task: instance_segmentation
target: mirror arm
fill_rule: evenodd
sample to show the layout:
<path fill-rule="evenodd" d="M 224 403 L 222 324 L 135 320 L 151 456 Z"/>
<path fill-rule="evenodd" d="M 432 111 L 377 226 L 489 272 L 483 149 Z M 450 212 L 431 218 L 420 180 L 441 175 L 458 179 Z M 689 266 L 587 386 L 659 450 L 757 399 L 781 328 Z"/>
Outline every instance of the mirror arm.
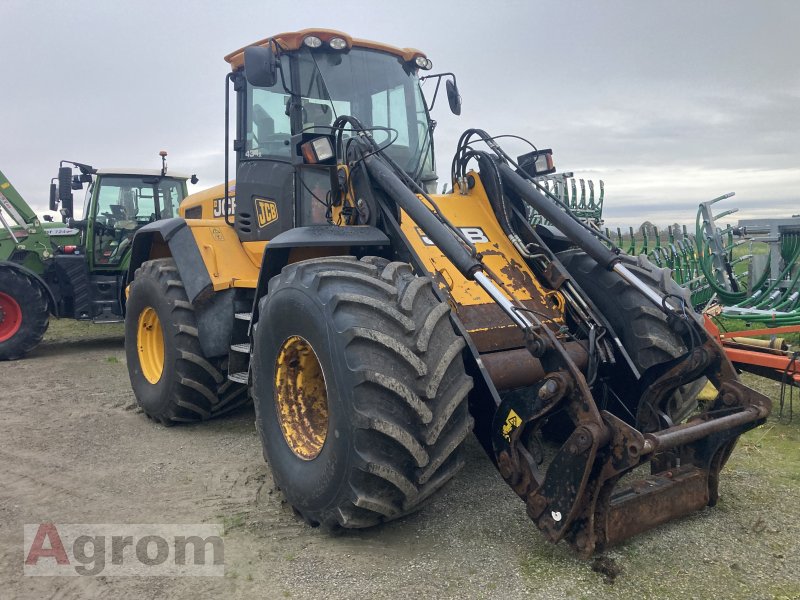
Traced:
<path fill-rule="evenodd" d="M 452 78 L 453 84 L 457 89 L 457 83 L 455 74 L 452 72 L 445 72 L 436 74 L 419 77 L 418 80 L 422 82 L 429 79 L 436 79 L 437 81 L 436 85 L 430 105 L 427 107 L 429 112 L 432 110 L 435 104 L 440 86 L 443 78 L 449 76 Z"/>
<path fill-rule="evenodd" d="M 225 81 L 225 134 L 224 167 L 224 178 L 225 194 L 223 208 L 224 220 L 227 225 L 234 226 L 234 222 L 231 221 L 230 216 L 229 173 L 229 152 L 230 104 L 230 91 L 229 87 L 234 78 L 237 74 L 232 72 L 227 74 Z"/>

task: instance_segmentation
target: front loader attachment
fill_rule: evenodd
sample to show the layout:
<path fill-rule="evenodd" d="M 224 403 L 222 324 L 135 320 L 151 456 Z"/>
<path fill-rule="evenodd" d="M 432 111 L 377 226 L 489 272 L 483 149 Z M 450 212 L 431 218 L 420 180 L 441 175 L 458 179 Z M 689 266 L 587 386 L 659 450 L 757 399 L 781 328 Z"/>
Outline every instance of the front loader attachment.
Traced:
<path fill-rule="evenodd" d="M 717 503 L 719 474 L 741 434 L 763 423 L 771 410 L 768 398 L 742 385 L 719 344 L 707 332 L 668 273 L 610 247 L 556 199 L 545 196 L 484 131 L 470 129 L 462 138 L 452 175 L 459 194 L 430 197 L 364 135 L 349 144 L 353 180 L 370 183 L 358 186 L 358 194 L 380 207 L 385 220 L 396 224 L 392 236 L 403 241 L 417 271 L 429 274 L 453 310 L 454 324 L 463 334 L 475 362 L 476 387 L 487 391 L 469 398 L 477 437 L 495 460 L 502 476 L 527 505 L 527 512 L 550 542 L 567 541 L 583 557 L 665 522 Z M 549 246 L 524 216 L 530 208 L 554 226 L 562 236 Z M 717 397 L 696 413 L 695 394 L 708 381 L 717 389 Z M 477 152 L 468 145 L 474 132 L 496 153 Z M 553 433 L 566 439 L 555 452 L 541 442 Z M 476 158 L 481 172 L 466 170 L 467 162 Z"/>
<path fill-rule="evenodd" d="M 682 383 L 704 375 L 716 386 L 719 395 L 704 410 L 684 423 L 650 433 L 643 433 L 606 410 L 598 410 L 592 394 L 586 394 L 560 371 L 541 381 L 536 394 L 504 401 L 495 417 L 493 442 L 500 474 L 526 503 L 528 515 L 553 543 L 564 539 L 582 555 L 586 556 L 668 521 L 688 514 L 717 501 L 719 474 L 741 434 L 763 423 L 770 412 L 770 402 L 767 397 L 741 384 L 719 346 L 710 338 L 704 345 L 694 349 L 688 357 L 664 373 L 646 389 L 645 394 L 654 397 L 667 393 Z M 531 431 L 536 431 L 557 405 L 563 406 L 577 426 L 543 471 L 523 442 Z M 624 486 L 622 480 L 627 474 L 632 480 Z M 648 465 L 650 473 L 640 473 Z"/>

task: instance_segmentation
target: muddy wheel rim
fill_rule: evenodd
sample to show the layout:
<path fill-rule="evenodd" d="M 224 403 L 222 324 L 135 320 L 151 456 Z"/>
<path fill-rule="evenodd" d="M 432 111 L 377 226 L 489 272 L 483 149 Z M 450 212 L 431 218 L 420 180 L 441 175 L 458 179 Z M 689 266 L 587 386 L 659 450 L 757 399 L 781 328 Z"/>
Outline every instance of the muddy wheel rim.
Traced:
<path fill-rule="evenodd" d="M 140 314 L 138 322 L 137 337 L 137 346 L 139 361 L 144 376 L 150 384 L 158 383 L 162 375 L 165 361 L 164 350 L 164 341 L 162 327 L 156 311 L 151 307 L 146 307 Z"/>
<path fill-rule="evenodd" d="M 319 455 L 327 438 L 329 419 L 326 382 L 319 360 L 310 343 L 300 336 L 291 336 L 284 341 L 276 359 L 274 388 L 276 405 L 281 429 L 286 442 L 294 454 L 304 460 L 313 460 Z"/>

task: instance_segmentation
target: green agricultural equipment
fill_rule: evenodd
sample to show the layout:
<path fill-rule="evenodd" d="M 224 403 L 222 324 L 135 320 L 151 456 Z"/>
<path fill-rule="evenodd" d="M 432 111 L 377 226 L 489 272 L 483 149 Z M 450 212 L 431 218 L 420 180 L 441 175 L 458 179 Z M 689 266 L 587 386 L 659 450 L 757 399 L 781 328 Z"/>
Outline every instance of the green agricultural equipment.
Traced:
<path fill-rule="evenodd" d="M 787 218 L 740 220 L 737 225 L 720 226 L 718 221 L 737 212 L 735 207 L 714 215 L 712 206 L 735 195 L 731 192 L 699 205 L 694 234 L 688 233 L 685 225 L 680 232 L 671 226 L 667 228 L 666 237 L 654 226 L 650 232 L 645 228 L 637 238 L 632 227 L 625 236 L 618 227 L 615 234 L 605 228 L 605 236 L 630 255 L 645 255 L 658 266 L 670 269 L 676 282 L 690 291 L 692 305 L 699 310 L 714 302 L 720 305 L 724 317 L 771 327 L 800 325 L 800 215 Z M 749 250 L 736 250 L 749 243 Z"/>
<path fill-rule="evenodd" d="M 86 164 L 63 160 L 50 188 L 50 211 L 60 211 L 63 223 L 54 223 L 50 215 L 44 216 L 44 224 L 4 175 L 0 171 L 0 361 L 20 358 L 38 346 L 47 328 L 51 316 L 106 323 L 123 321 L 125 305 L 124 291 L 131 252 L 131 240 L 138 229 L 155 220 L 175 216 L 179 205 L 187 193 L 186 177 L 166 174 L 166 153 L 162 152 L 162 168 L 149 170 L 96 169 Z M 88 183 L 82 219 L 74 218 L 73 191 L 82 189 Z"/>
<path fill-rule="evenodd" d="M 732 213 L 736 209 L 728 210 L 717 216 L 711 213 L 711 205 L 721 198 L 700 205 L 696 222 L 698 263 L 704 276 L 723 309 L 721 313 L 724 317 L 771 327 L 800 325 L 800 216 L 785 218 L 740 220 L 736 227 L 728 226 L 724 231 L 715 225 L 717 220 Z M 723 238 L 728 230 L 750 242 L 766 243 L 767 253 L 751 253 L 734 259 L 731 253 L 721 250 L 724 244 Z M 738 263 L 747 260 L 747 268 L 736 267 Z"/>
<path fill-rule="evenodd" d="M 595 186 L 594 181 L 581 179 L 576 181 L 571 171 L 563 173 L 555 173 L 535 178 L 538 183 L 563 205 L 569 208 L 570 212 L 580 219 L 599 227 L 602 223 L 602 216 L 604 197 L 604 182 L 600 179 L 597 196 L 595 192 Z M 529 215 L 531 223 L 535 225 L 547 223 L 542 216 L 535 211 L 531 210 Z"/>
<path fill-rule="evenodd" d="M 734 239 L 735 228 L 731 224 L 721 229 L 715 221 L 736 212 L 739 209 L 731 209 L 715 216 L 711 214 L 711 205 L 735 194 L 729 193 L 701 204 L 696 234 L 689 233 L 686 226 L 668 226 L 665 231 L 654 227 L 643 227 L 638 236 L 631 226 L 625 235 L 618 226 L 615 232 L 604 229 L 606 239 L 631 256 L 644 255 L 658 267 L 670 269 L 674 280 L 690 292 L 692 306 L 701 311 L 715 296 L 716 287 L 709 280 L 710 276 L 728 291 L 744 289 L 750 272 L 741 265 L 751 259 L 750 255 L 735 256 L 734 248 L 746 242 Z"/>

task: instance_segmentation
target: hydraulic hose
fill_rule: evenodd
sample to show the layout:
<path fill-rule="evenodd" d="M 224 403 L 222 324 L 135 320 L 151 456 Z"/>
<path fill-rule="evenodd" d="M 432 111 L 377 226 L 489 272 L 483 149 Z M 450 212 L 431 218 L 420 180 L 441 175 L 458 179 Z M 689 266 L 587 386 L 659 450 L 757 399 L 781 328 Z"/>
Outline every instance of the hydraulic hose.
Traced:
<path fill-rule="evenodd" d="M 397 176 L 394 172 L 382 159 L 379 154 L 372 154 L 366 156 L 363 160 L 371 179 L 402 209 L 408 214 L 411 218 L 456 267 L 464 275 L 469 278 L 473 278 L 475 273 L 482 270 L 481 262 L 461 243 L 460 239 L 451 232 Z"/>
<path fill-rule="evenodd" d="M 570 215 L 563 210 L 551 199 L 544 195 L 531 185 L 531 183 L 519 175 L 506 164 L 500 163 L 498 167 L 503 183 L 550 222 L 567 237 L 579 246 L 600 265 L 609 270 L 614 270 L 614 265 L 620 262 L 620 257 L 592 234 Z"/>

